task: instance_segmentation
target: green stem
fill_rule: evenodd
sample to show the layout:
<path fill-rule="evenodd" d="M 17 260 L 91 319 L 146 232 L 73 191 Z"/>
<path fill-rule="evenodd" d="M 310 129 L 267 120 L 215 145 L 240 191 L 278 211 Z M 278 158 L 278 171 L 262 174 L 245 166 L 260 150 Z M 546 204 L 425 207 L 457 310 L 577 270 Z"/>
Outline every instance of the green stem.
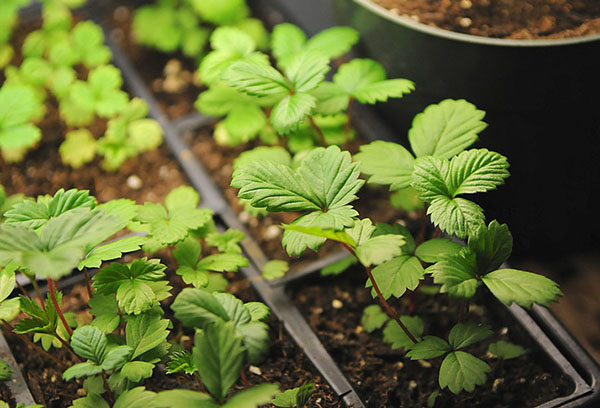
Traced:
<path fill-rule="evenodd" d="M 114 403 L 115 399 L 113 394 L 111 390 L 107 381 L 106 375 L 104 371 L 102 371 L 101 374 L 101 376 L 103 380 L 104 386 L 105 388 L 111 403 Z"/>
<path fill-rule="evenodd" d="M 56 297 L 53 280 L 49 278 L 47 280 L 48 284 L 48 288 L 51 298 L 52 302 L 57 313 L 69 335 L 70 336 L 74 335 L 72 330 L 68 324 L 58 304 Z"/>
<path fill-rule="evenodd" d="M 344 145 L 346 150 L 349 150 L 350 146 L 350 138 L 351 124 L 352 106 L 354 98 L 350 97 L 349 99 L 348 106 L 346 114 L 347 116 L 347 120 L 345 124 L 344 131 Z"/>
<path fill-rule="evenodd" d="M 312 116 L 308 116 L 309 122 L 314 131 L 317 133 L 320 142 L 323 147 L 327 147 L 328 145 L 325 138 L 323 133 L 319 126 L 317 125 Z"/>
<path fill-rule="evenodd" d="M 365 267 L 368 276 L 373 288 L 378 296 L 380 302 L 390 317 L 395 320 L 398 325 L 403 331 L 410 340 L 414 344 L 418 343 L 418 341 L 414 336 L 402 322 L 399 316 L 386 300 L 376 282 L 372 274 L 372 266 Z M 352 247 L 347 244 L 341 244 L 351 253 L 356 257 L 356 252 Z"/>

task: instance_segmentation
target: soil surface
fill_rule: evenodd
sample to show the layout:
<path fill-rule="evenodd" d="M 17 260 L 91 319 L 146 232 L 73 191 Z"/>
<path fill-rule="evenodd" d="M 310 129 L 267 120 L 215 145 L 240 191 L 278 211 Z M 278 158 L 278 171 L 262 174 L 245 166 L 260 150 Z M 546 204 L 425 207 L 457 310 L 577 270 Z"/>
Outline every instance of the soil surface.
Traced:
<path fill-rule="evenodd" d="M 213 179 L 221 189 L 229 203 L 238 214 L 240 218 L 246 225 L 253 237 L 264 251 L 268 259 L 275 259 L 288 260 L 294 269 L 300 268 L 308 262 L 325 256 L 341 249 L 341 247 L 332 242 L 328 242 L 320 249 L 318 253 L 308 250 L 299 258 L 290 258 L 281 244 L 282 231 L 279 227 L 282 223 L 289 224 L 302 214 L 294 212 L 286 213 L 272 213 L 265 216 L 253 217 L 246 213 L 237 196 L 238 189 L 230 186 L 234 160 L 243 152 L 259 145 L 255 142 L 251 142 L 243 146 L 233 147 L 224 147 L 217 144 L 212 136 L 212 128 L 203 128 L 196 131 L 189 131 L 184 133 L 184 138 L 191 148 L 196 157 L 200 159 Z M 398 219 L 406 219 L 410 215 L 402 211 L 394 209 L 390 204 L 387 188 L 374 188 L 365 185 L 359 192 L 355 207 L 359 213 L 361 218 L 368 217 L 375 222 L 392 222 Z M 350 151 L 357 151 L 359 142 L 355 141 Z"/>
<path fill-rule="evenodd" d="M 596 0 L 372 0 L 376 3 L 388 9 L 394 14 L 401 15 L 426 24 L 453 31 L 487 37 L 514 39 L 553 39 L 583 36 L 600 32 L 600 3 Z"/>
<path fill-rule="evenodd" d="M 133 7 L 119 6 L 106 18 L 111 29 L 110 34 L 112 40 L 125 51 L 144 81 L 154 94 L 157 99 L 162 110 L 166 112 L 171 119 L 176 119 L 195 111 L 194 104 L 202 88 L 198 82 L 194 73 L 198 67 L 194 61 L 179 52 L 170 54 L 163 53 L 145 46 L 138 45 L 131 30 L 134 12 Z"/>
<path fill-rule="evenodd" d="M 428 362 L 412 361 L 383 341 L 382 329 L 370 334 L 364 332 L 360 324 L 363 308 L 375 302 L 364 287 L 366 276 L 361 270 L 353 270 L 344 274 L 337 279 L 329 278 L 300 285 L 293 295 L 297 304 L 323 343 L 369 408 L 425 407 L 432 392 L 438 390 L 437 376 L 440 359 Z M 513 327 L 501 316 L 496 316 L 477 302 L 471 306 L 465 320 L 486 324 L 492 327 L 495 336 L 485 341 L 466 349 L 488 363 L 492 370 L 485 385 L 476 388 L 473 393 L 463 392 L 455 396 L 447 390 L 441 391 L 436 401 L 436 407 L 531 407 L 572 392 L 573 386 L 569 379 L 556 372 L 552 366 L 546 365 L 548 359 L 519 328 Z M 445 337 L 456 322 L 456 305 L 449 302 L 446 296 L 433 296 L 417 293 L 406 295 L 392 306 L 401 314 L 410 314 L 408 310 L 416 304 L 414 314 L 422 317 L 425 323 L 425 333 Z M 500 340 L 511 341 L 530 350 L 527 354 L 519 358 L 502 362 L 486 355 L 488 344 Z"/>
<path fill-rule="evenodd" d="M 312 366 L 306 357 L 284 330 L 282 324 L 272 315 L 269 321 L 271 345 L 264 362 L 251 369 L 246 368 L 246 375 L 250 386 L 268 382 L 280 385 L 282 391 L 311 382 L 315 384 L 315 391 L 310 399 L 309 406 L 328 408 L 337 408 L 342 405 L 333 391 Z M 46 357 L 30 349 L 17 335 L 8 332 L 3 328 L 4 333 L 22 370 L 36 401 L 50 408 L 63 408 L 71 405 L 72 400 L 85 395 L 81 385 L 76 381 L 63 382 L 61 369 Z M 164 364 L 159 364 L 154 371 L 154 376 L 143 383 L 149 390 L 156 391 L 178 388 L 200 390 L 193 377 L 182 374 L 166 375 Z M 77 285 L 66 291 L 63 301 L 62 311 L 75 312 L 82 321 L 90 321 L 91 317 L 87 310 L 88 295 L 84 285 Z M 236 295 L 245 302 L 260 300 L 252 288 L 249 281 L 244 279 L 241 274 L 227 274 L 230 285 L 227 291 Z M 168 266 L 167 273 L 173 289 L 173 296 L 163 302 L 165 317 L 172 318 L 172 313 L 169 308 L 177 293 L 183 288 L 184 284 L 174 272 L 175 261 L 165 250 L 160 255 L 162 262 Z M 177 340 L 191 351 L 193 344 L 193 330 L 183 329 L 177 321 L 168 340 Z M 51 350 L 53 355 L 70 365 L 76 362 L 70 353 L 61 348 Z M 130 261 L 142 254 L 127 254 L 123 261 Z M 238 390 L 247 388 L 239 380 L 233 389 Z M 181 328 L 184 334 L 177 337 Z"/>

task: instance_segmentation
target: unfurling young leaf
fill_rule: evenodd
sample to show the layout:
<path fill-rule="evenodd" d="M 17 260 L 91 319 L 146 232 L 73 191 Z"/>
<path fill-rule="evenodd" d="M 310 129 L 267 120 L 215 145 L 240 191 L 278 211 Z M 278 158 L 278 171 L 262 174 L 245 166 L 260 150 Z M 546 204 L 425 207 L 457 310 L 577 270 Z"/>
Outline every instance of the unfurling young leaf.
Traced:
<path fill-rule="evenodd" d="M 173 353 L 169 357 L 169 361 L 167 364 L 167 368 L 166 373 L 171 374 L 179 372 L 183 372 L 187 374 L 192 374 L 197 371 L 192 354 L 186 351 L 181 351 Z"/>
<path fill-rule="evenodd" d="M 304 408 L 314 391 L 314 383 L 308 383 L 299 387 L 293 388 L 276 394 L 271 403 L 277 407 L 288 408 Z"/>
<path fill-rule="evenodd" d="M 4 360 L 0 360 L 0 381 L 9 381 L 13 372 L 13 371 L 10 367 Z"/>
<path fill-rule="evenodd" d="M 376 305 L 368 305 L 363 311 L 361 319 L 361 325 L 366 332 L 371 333 L 376 330 L 381 328 L 385 323 L 388 319 L 387 315 L 383 312 L 380 306 Z"/>

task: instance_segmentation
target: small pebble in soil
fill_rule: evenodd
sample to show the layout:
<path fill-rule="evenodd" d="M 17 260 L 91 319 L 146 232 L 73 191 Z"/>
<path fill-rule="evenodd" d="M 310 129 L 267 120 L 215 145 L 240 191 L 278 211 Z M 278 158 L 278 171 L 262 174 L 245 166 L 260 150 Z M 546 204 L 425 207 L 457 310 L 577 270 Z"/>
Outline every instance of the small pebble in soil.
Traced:
<path fill-rule="evenodd" d="M 343 306 L 343 302 L 338 299 L 334 299 L 332 302 L 332 307 L 335 309 L 341 309 Z"/>
<path fill-rule="evenodd" d="M 113 15 L 114 19 L 118 22 L 122 23 L 127 21 L 130 13 L 128 7 L 123 6 L 119 6 L 114 10 Z"/>
<path fill-rule="evenodd" d="M 250 365 L 248 371 L 256 375 L 261 376 L 262 374 L 262 372 L 260 368 L 256 366 L 252 365 Z"/>
<path fill-rule="evenodd" d="M 508 333 L 508 329 L 507 327 L 503 327 L 500 332 L 501 335 L 506 335 Z"/>
<path fill-rule="evenodd" d="M 251 216 L 249 213 L 242 211 L 244 212 L 239 213 L 238 217 L 241 222 L 245 224 L 248 223 L 251 218 Z"/>
<path fill-rule="evenodd" d="M 267 240 L 273 240 L 279 237 L 281 232 L 281 230 L 278 226 L 274 225 L 272 225 L 267 228 L 266 229 L 263 235 L 266 241 Z"/>
<path fill-rule="evenodd" d="M 85 396 L 87 393 L 85 389 L 83 388 L 78 388 L 76 392 L 78 396 Z"/>
<path fill-rule="evenodd" d="M 412 380 L 410 380 L 408 386 L 409 390 L 411 390 L 415 389 L 418 385 L 416 381 Z"/>
<path fill-rule="evenodd" d="M 432 364 L 424 360 L 418 360 L 418 362 L 422 367 L 427 368 L 431 368 L 432 366 Z"/>
<path fill-rule="evenodd" d="M 471 0 L 461 0 L 460 5 L 461 8 L 466 9 L 470 9 L 472 7 L 472 3 Z"/>
<path fill-rule="evenodd" d="M 126 182 L 128 187 L 134 190 L 138 190 L 142 188 L 143 186 L 143 182 L 141 178 L 136 175 L 132 175 L 128 177 Z"/>
<path fill-rule="evenodd" d="M 498 391 L 498 387 L 504 382 L 504 378 L 496 378 L 493 383 L 492 389 L 494 393 Z"/>
<path fill-rule="evenodd" d="M 400 10 L 397 8 L 394 8 L 390 9 L 390 12 L 394 14 L 398 15 L 400 14 Z"/>
<path fill-rule="evenodd" d="M 356 327 L 355 332 L 357 334 L 359 334 L 363 332 L 364 330 L 364 328 L 363 327 L 359 325 L 359 326 Z"/>
<path fill-rule="evenodd" d="M 459 23 L 461 27 L 466 28 L 470 27 L 472 25 L 472 21 L 471 19 L 467 17 L 462 17 L 464 18 L 460 18 Z"/>
<path fill-rule="evenodd" d="M 396 362 L 395 366 L 400 370 L 401 369 L 404 367 L 404 363 L 400 361 Z"/>

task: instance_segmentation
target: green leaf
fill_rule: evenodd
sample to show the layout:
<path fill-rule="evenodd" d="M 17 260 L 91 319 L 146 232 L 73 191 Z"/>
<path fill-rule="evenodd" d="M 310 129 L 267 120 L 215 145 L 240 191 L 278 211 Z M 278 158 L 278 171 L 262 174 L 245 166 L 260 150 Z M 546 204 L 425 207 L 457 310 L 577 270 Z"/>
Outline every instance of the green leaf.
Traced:
<path fill-rule="evenodd" d="M 447 258 L 440 261 L 428 268 L 428 272 L 432 274 L 435 283 L 441 285 L 440 293 L 447 293 L 451 296 L 456 298 L 465 299 L 471 298 L 475 293 L 479 284 L 476 278 L 476 262 L 474 254 L 467 250 L 463 250 L 456 255 Z"/>
<path fill-rule="evenodd" d="M 388 319 L 387 315 L 383 311 L 380 306 L 376 305 L 368 305 L 363 311 L 361 319 L 361 325 L 367 333 L 371 333 L 376 330 L 381 328 L 385 323 Z"/>
<path fill-rule="evenodd" d="M 223 408 L 257 408 L 265 404 L 270 403 L 273 397 L 278 392 L 278 386 L 273 384 L 260 384 L 241 391 L 232 396 L 223 406 Z"/>
<path fill-rule="evenodd" d="M 308 92 L 317 87 L 324 79 L 326 74 L 329 70 L 329 62 L 328 58 L 323 56 L 319 51 L 307 51 L 295 55 L 286 66 L 284 71 L 287 77 L 290 81 L 295 93 Z"/>
<path fill-rule="evenodd" d="M 464 100 L 455 100 L 447 99 L 437 104 L 428 106 L 423 112 L 414 117 L 413 123 L 408 135 L 411 146 L 417 157 L 428 156 L 434 156 L 448 159 L 461 152 L 478 140 L 478 134 L 488 126 L 482 120 L 486 113 L 479 110 L 472 104 Z"/>
<path fill-rule="evenodd" d="M 222 272 L 235 272 L 240 267 L 244 267 L 248 266 L 248 260 L 240 254 L 232 253 L 223 253 L 206 256 L 197 263 L 196 268 L 199 270 L 206 270 Z"/>
<path fill-rule="evenodd" d="M 383 332 L 385 342 L 390 343 L 392 348 L 396 349 L 400 348 L 408 350 L 416 346 L 404 332 L 400 327 L 397 322 L 393 320 L 389 320 Z M 424 329 L 423 321 L 417 316 L 400 316 L 400 320 L 408 329 L 411 334 L 419 341 L 421 337 Z"/>
<path fill-rule="evenodd" d="M 481 341 L 493 335 L 492 330 L 487 326 L 483 326 L 473 323 L 459 323 L 452 328 L 449 334 L 448 340 L 453 349 L 456 350 L 466 347 Z"/>
<path fill-rule="evenodd" d="M 263 111 L 257 104 L 240 104 L 234 107 L 228 114 L 223 123 L 227 131 L 234 139 L 242 141 L 247 141 L 256 137 L 261 130 L 267 124 L 267 119 Z"/>
<path fill-rule="evenodd" d="M 497 269 L 506 261 L 512 252 L 513 240 L 512 236 L 506 224 L 499 224 L 495 219 L 486 227 L 485 225 L 476 230 L 475 234 L 469 236 L 468 246 L 471 251 L 476 254 L 477 264 L 477 269 L 480 275 Z"/>
<path fill-rule="evenodd" d="M 163 391 L 158 394 L 155 402 L 162 408 L 168 407 L 169 408 L 219 408 L 219 405 L 214 402 L 210 395 L 200 392 L 184 389 L 175 389 L 173 390 Z"/>
<path fill-rule="evenodd" d="M 107 402 L 99 395 L 94 393 L 90 393 L 85 397 L 74 400 L 71 408 L 110 408 Z"/>
<path fill-rule="evenodd" d="M 450 346 L 445 340 L 435 336 L 426 336 L 418 343 L 412 346 L 406 355 L 413 360 L 430 359 L 439 357 L 452 350 Z"/>
<path fill-rule="evenodd" d="M 340 57 L 350 50 L 352 46 L 358 42 L 359 38 L 359 33 L 354 29 L 350 27 L 340 26 L 335 27 L 331 27 L 320 32 L 310 38 L 306 44 L 306 49 L 317 51 L 328 58 L 332 59 Z"/>
<path fill-rule="evenodd" d="M 472 149 L 462 152 L 451 160 L 450 165 L 448 184 L 453 196 L 461 194 L 469 194 L 494 190 L 498 186 L 504 183 L 504 179 L 508 177 L 509 173 L 507 170 L 509 166 L 507 159 L 498 153 L 489 151 L 486 149 Z"/>
<path fill-rule="evenodd" d="M 373 265 L 380 265 L 388 261 L 402 253 L 402 247 L 405 243 L 405 238 L 399 235 L 388 234 L 386 235 L 380 235 L 369 239 L 356 248 L 356 255 L 360 262 L 366 267 Z"/>
<path fill-rule="evenodd" d="M 451 235 L 455 235 L 459 238 L 464 239 L 486 223 L 482 208 L 473 202 L 462 198 L 452 198 L 443 197 L 435 199 L 431 202 L 427 212 L 431 217 L 432 223 L 443 231 Z"/>
<path fill-rule="evenodd" d="M 72 366 L 67 369 L 63 372 L 63 380 L 68 381 L 72 380 L 74 378 L 90 377 L 102 373 L 102 367 L 90 361 L 86 361 L 88 362 L 79 363 Z"/>
<path fill-rule="evenodd" d="M 229 321 L 229 316 L 219 300 L 211 294 L 200 289 L 184 288 L 176 298 L 171 308 L 175 313 L 175 317 L 184 325 L 188 327 L 203 328 L 209 325 L 214 324 L 222 320 Z"/>
<path fill-rule="evenodd" d="M 315 109 L 315 113 L 318 113 L 322 115 L 334 115 L 346 110 L 349 104 L 350 99 L 345 90 L 335 83 L 325 81 L 321 83 L 314 89 L 310 92 L 317 100 Z"/>
<path fill-rule="evenodd" d="M 438 238 L 434 239 L 431 239 L 424 242 L 416 248 L 415 255 L 424 262 L 430 263 L 434 263 L 455 255 L 462 249 L 462 245 L 460 243 L 453 241 L 449 238 Z"/>
<path fill-rule="evenodd" d="M 204 20 L 215 25 L 223 25 L 237 22 L 247 17 L 249 11 L 245 1 L 241 0 L 194 0 L 191 4 L 200 17 Z"/>
<path fill-rule="evenodd" d="M 101 364 L 105 356 L 106 352 L 107 340 L 105 334 L 97 328 L 89 326 L 84 326 L 74 331 L 71 340 L 71 346 L 77 355 L 93 362 L 97 364 Z"/>
<path fill-rule="evenodd" d="M 284 24 L 279 24 L 274 27 L 271 37 L 271 46 L 273 54 L 280 64 L 286 59 L 301 52 L 305 46 L 306 40 L 306 36 L 300 28 L 290 23 L 282 23 Z"/>
<path fill-rule="evenodd" d="M 345 231 L 336 231 L 330 229 L 326 230 L 319 227 L 306 227 L 299 225 L 289 224 L 291 225 L 281 225 L 287 231 L 292 231 L 317 237 L 328 239 L 346 244 L 353 248 L 357 248 L 357 245 L 353 238 Z"/>
<path fill-rule="evenodd" d="M 171 374 L 179 372 L 183 372 L 190 375 L 197 371 L 197 368 L 193 360 L 193 356 L 189 352 L 185 351 L 180 351 L 174 353 L 169 356 L 169 361 L 167 364 L 166 374 Z"/>
<path fill-rule="evenodd" d="M 443 361 L 440 368 L 439 377 L 439 384 L 442 389 L 448 387 L 452 393 L 457 394 L 464 390 L 471 393 L 475 388 L 475 386 L 484 384 L 486 380 L 486 373 L 490 372 L 491 370 L 488 364 L 468 353 L 460 351 L 456 351 L 448 354 Z"/>
<path fill-rule="evenodd" d="M 76 169 L 89 162 L 93 159 L 96 153 L 96 141 L 91 133 L 86 129 L 80 129 L 66 133 L 64 142 L 60 146 L 59 151 L 62 161 L 67 164 Z"/>
<path fill-rule="evenodd" d="M 206 327 L 203 331 L 196 334 L 195 343 L 193 354 L 199 374 L 204 384 L 208 390 L 217 400 L 222 401 L 230 388 L 237 380 L 243 364 L 245 351 L 243 346 L 241 337 L 237 335 L 233 323 L 229 322 L 224 324 L 220 323 Z"/>
<path fill-rule="evenodd" d="M 280 146 L 258 146 L 256 148 L 242 152 L 234 161 L 234 168 L 241 167 L 248 163 L 255 161 L 263 161 L 267 160 L 276 163 L 292 167 L 292 159 L 290 153 L 285 149 Z"/>
<path fill-rule="evenodd" d="M 12 298 L 7 300 L 0 302 L 0 321 L 12 321 L 20 312 L 20 305 L 19 298 Z"/>
<path fill-rule="evenodd" d="M 282 74 L 270 66 L 263 63 L 259 63 L 255 61 L 238 61 L 229 66 L 223 74 L 223 79 L 231 86 L 245 92 L 250 95 L 265 96 L 288 92 L 289 86 Z"/>
<path fill-rule="evenodd" d="M 169 319 L 161 319 L 159 315 L 152 313 L 145 313 L 137 316 L 131 316 L 127 322 L 126 331 L 126 344 L 133 349 L 131 356 L 132 360 L 150 350 L 165 342 L 169 332 L 167 328 L 169 325 Z"/>
<path fill-rule="evenodd" d="M 11 379 L 11 375 L 13 371 L 10 367 L 4 360 L 0 360 L 0 381 L 8 381 Z"/>
<path fill-rule="evenodd" d="M 288 262 L 280 260 L 270 260 L 263 266 L 262 275 L 264 279 L 268 280 L 272 280 L 280 278 L 284 276 L 289 269 L 289 265 Z"/>
<path fill-rule="evenodd" d="M 307 115 L 311 113 L 316 104 L 316 98 L 308 93 L 299 92 L 292 95 L 288 95 L 276 104 L 271 113 L 270 119 L 274 128 L 278 133 L 286 135 L 298 129 L 298 128 Z"/>
<path fill-rule="evenodd" d="M 270 314 L 270 309 L 264 304 L 260 302 L 249 302 L 244 304 L 244 308 L 247 309 L 251 317 L 251 321 L 266 321 Z"/>
<path fill-rule="evenodd" d="M 320 272 L 321 276 L 338 275 L 345 271 L 353 265 L 354 265 L 359 261 L 353 256 L 349 256 L 341 260 L 333 263 L 323 268 Z"/>
<path fill-rule="evenodd" d="M 239 244 L 245 238 L 244 233 L 238 230 L 229 229 L 224 233 L 219 233 L 215 232 L 207 235 L 205 240 L 206 244 L 210 246 L 215 247 L 221 252 L 230 253 L 241 253 L 242 251 Z"/>
<path fill-rule="evenodd" d="M 13 263 L 10 263 L 0 270 L 0 302 L 2 302 L 11 294 L 14 289 L 16 281 L 15 276 L 15 270 L 17 265 Z"/>
<path fill-rule="evenodd" d="M 155 365 L 147 362 L 139 361 L 133 361 L 125 363 L 121 370 L 121 374 L 134 383 L 138 383 L 142 380 L 151 377 Z"/>
<path fill-rule="evenodd" d="M 95 248 L 86 256 L 86 258 L 79 263 L 78 268 L 80 271 L 84 268 L 97 268 L 105 261 L 121 258 L 125 253 L 138 251 L 146 240 L 146 237 L 140 236 L 133 236 L 120 239 Z"/>
<path fill-rule="evenodd" d="M 410 81 L 403 79 L 398 79 L 386 80 L 386 74 L 384 69 L 380 64 L 373 60 L 369 59 L 360 59 L 356 58 L 340 67 L 333 79 L 335 83 L 344 89 L 347 93 L 355 98 L 362 103 L 374 104 L 379 101 L 386 101 L 390 97 L 400 97 L 414 89 L 414 84 Z"/>
<path fill-rule="evenodd" d="M 108 371 L 115 369 L 122 366 L 129 358 L 132 350 L 129 346 L 122 345 L 122 346 L 113 347 L 107 352 L 101 366 L 103 370 Z"/>
<path fill-rule="evenodd" d="M 488 348 L 488 353 L 505 360 L 517 358 L 523 355 L 527 352 L 522 346 L 501 340 L 490 344 Z"/>
<path fill-rule="evenodd" d="M 483 282 L 497 298 L 505 304 L 509 305 L 514 302 L 523 307 L 530 308 L 533 302 L 543 306 L 549 306 L 551 302 L 556 301 L 557 297 L 563 295 L 555 282 L 541 275 L 533 273 L 512 269 L 501 269 L 491 272 L 481 278 Z"/>
<path fill-rule="evenodd" d="M 157 394 L 153 392 L 145 390 L 145 387 L 137 387 L 123 392 L 117 399 L 113 407 L 114 408 L 161 408 L 156 399 Z"/>
<path fill-rule="evenodd" d="M 369 176 L 368 183 L 375 184 L 390 185 L 390 190 L 397 190 L 409 187 L 412 180 L 412 176 L 415 160 L 411 153 L 400 145 L 395 143 L 382 141 L 376 141 L 369 144 L 360 146 L 360 152 L 353 156 L 355 161 L 360 162 L 361 172 Z"/>
<path fill-rule="evenodd" d="M 119 313 L 117 302 L 114 296 L 110 295 L 101 295 L 96 293 L 88 302 L 91 309 L 90 312 L 95 318 L 90 325 L 97 328 L 106 333 L 110 333 L 117 328 L 121 320 Z"/>
<path fill-rule="evenodd" d="M 383 296 L 386 300 L 391 296 L 400 297 L 408 290 L 414 291 L 424 277 L 425 272 L 418 258 L 413 256 L 402 255 L 394 258 L 376 267 L 372 271 L 373 277 Z M 371 281 L 367 280 L 365 287 L 372 287 Z M 374 299 L 377 295 L 373 288 L 371 292 Z"/>
<path fill-rule="evenodd" d="M 198 205 L 200 200 L 200 196 L 192 187 L 186 186 L 179 186 L 170 191 L 165 198 L 165 206 L 169 212 L 174 211 L 180 209 L 195 209 Z"/>

